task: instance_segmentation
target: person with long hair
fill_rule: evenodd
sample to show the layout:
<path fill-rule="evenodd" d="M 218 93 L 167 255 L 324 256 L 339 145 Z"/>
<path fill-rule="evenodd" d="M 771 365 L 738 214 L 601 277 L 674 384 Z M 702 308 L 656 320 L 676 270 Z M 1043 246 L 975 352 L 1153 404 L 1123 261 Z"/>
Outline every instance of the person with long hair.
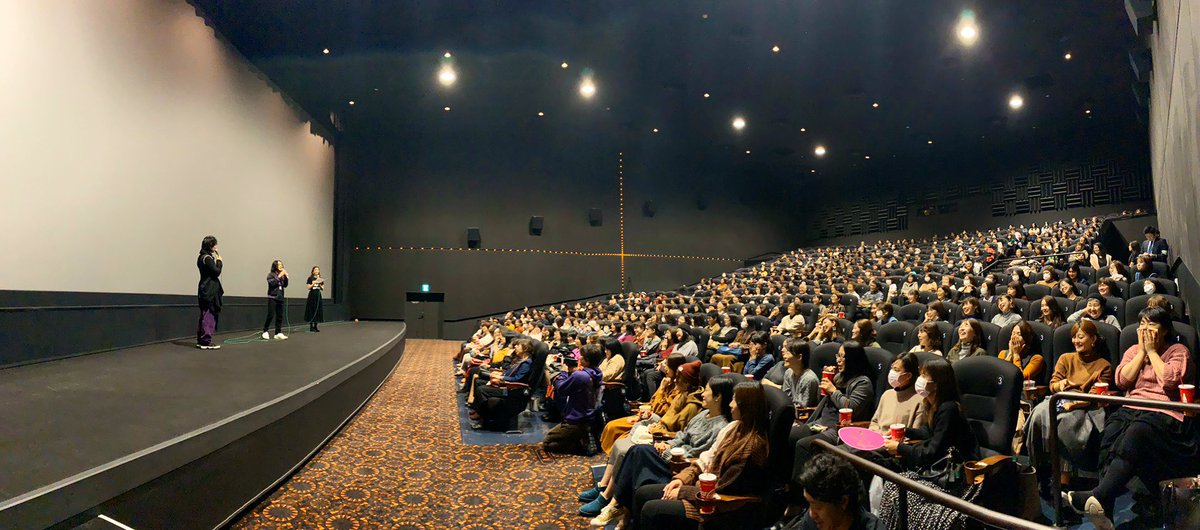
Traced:
<path fill-rule="evenodd" d="M 982 333 L 982 329 L 978 321 L 972 318 L 968 318 L 959 325 L 957 331 L 958 341 L 949 351 L 945 357 L 949 361 L 953 363 L 965 358 L 986 355 L 986 352 L 982 346 L 983 337 Z"/>
<path fill-rule="evenodd" d="M 760 495 L 766 482 L 768 457 L 770 448 L 766 438 L 769 422 L 765 393 L 760 382 L 748 381 L 736 385 L 731 408 L 732 420 L 719 434 L 712 447 L 700 455 L 691 465 L 675 475 L 669 483 L 642 486 L 635 493 L 631 516 L 636 528 L 652 529 L 665 528 L 697 528 L 701 523 L 708 528 L 728 528 L 754 506 L 741 503 L 717 503 L 714 514 L 700 515 L 698 477 L 706 472 L 717 476 L 715 493 L 727 495 Z"/>
<path fill-rule="evenodd" d="M 943 342 L 941 333 L 935 322 L 926 322 L 917 326 L 914 332 L 917 338 L 916 343 L 909 351 L 912 352 L 928 352 L 942 355 Z"/>
<path fill-rule="evenodd" d="M 979 455 L 978 442 L 960 407 L 960 394 L 951 364 L 943 359 L 931 359 L 922 364 L 913 390 L 924 399 L 924 408 L 920 419 L 922 427 L 905 428 L 905 438 L 918 441 L 914 444 L 901 443 L 890 438 L 885 441 L 884 450 L 900 458 L 893 463 L 893 467 L 909 470 L 927 468 L 946 455 L 953 447 L 963 462 L 977 459 Z"/>
<path fill-rule="evenodd" d="M 620 341 L 610 336 L 602 341 L 604 350 L 603 359 L 599 364 L 598 368 L 602 375 L 604 382 L 622 382 L 624 377 L 625 363 L 622 346 Z"/>
<path fill-rule="evenodd" d="M 1039 316 L 1035 321 L 1046 325 L 1053 329 L 1067 323 L 1063 314 L 1061 307 L 1053 296 L 1047 295 L 1041 299 Z"/>
<path fill-rule="evenodd" d="M 198 303 L 200 314 L 197 329 L 197 347 L 201 349 L 219 349 L 220 345 L 213 344 L 212 337 L 216 330 L 218 319 L 222 306 L 223 289 L 219 278 L 223 267 L 222 259 L 217 248 L 217 238 L 210 235 L 203 238 L 197 262 L 200 278 L 198 286 Z"/>
<path fill-rule="evenodd" d="M 263 326 L 262 339 L 267 340 L 272 338 L 268 331 L 273 320 L 275 330 L 274 339 L 285 340 L 289 337 L 282 333 L 282 327 L 284 315 L 284 305 L 286 301 L 284 289 L 288 286 L 288 276 L 281 260 L 274 260 L 266 279 L 268 284 L 267 297 L 267 316 Z"/>
<path fill-rule="evenodd" d="M 1013 363 L 1017 368 L 1021 369 L 1025 380 L 1036 380 L 1042 372 L 1044 367 L 1044 359 L 1042 355 L 1033 349 L 1034 332 L 1031 325 L 1024 321 L 1019 321 L 1012 329 L 1008 348 L 999 352 L 998 357 L 1002 360 Z"/>
<path fill-rule="evenodd" d="M 808 341 L 815 345 L 819 345 L 828 342 L 842 342 L 842 331 L 836 316 L 832 315 L 826 315 L 821 317 L 807 337 Z"/>
<path fill-rule="evenodd" d="M 683 450 L 684 458 L 695 458 L 712 447 L 722 429 L 733 419 L 731 405 L 736 381 L 732 375 L 720 374 L 711 378 L 701 393 L 703 409 L 689 421 L 686 427 L 670 440 L 631 446 L 620 466 L 613 473 L 614 478 L 609 482 L 607 488 L 596 487 L 580 494 L 579 501 L 590 502 L 600 497 L 611 499 L 601 512 L 591 521 L 591 525 L 603 527 L 623 517 L 633 500 L 633 493 L 643 485 L 669 482 L 672 478 L 670 463 L 671 451 L 677 448 Z"/>
<path fill-rule="evenodd" d="M 922 397 L 916 394 L 914 387 L 919 371 L 919 359 L 915 353 L 907 352 L 895 359 L 889 368 L 888 379 L 888 388 L 882 395 L 871 419 L 869 429 L 887 435 L 892 424 L 902 423 L 907 426 L 920 427 L 923 419 Z"/>
<path fill-rule="evenodd" d="M 1048 401 L 1044 401 L 1035 406 L 1026 425 L 1025 440 L 1032 461 L 1039 471 L 1039 480 L 1043 482 L 1061 477 L 1050 477 L 1048 472 L 1049 430 L 1049 414 L 1054 413 L 1058 418 L 1058 430 L 1056 438 L 1061 449 L 1060 455 L 1074 465 L 1093 468 L 1095 459 L 1094 450 L 1089 451 L 1092 440 L 1104 427 L 1105 410 L 1087 402 L 1061 402 L 1058 410 L 1051 412 Z M 1111 383 L 1114 370 L 1103 352 L 1103 345 L 1094 321 L 1082 320 L 1072 326 L 1072 344 L 1076 351 L 1063 354 L 1059 357 L 1049 383 L 1049 392 L 1054 393 L 1068 391 L 1089 393 L 1097 382 Z"/>
<path fill-rule="evenodd" d="M 860 319 L 853 324 L 852 329 L 851 340 L 860 343 L 865 347 L 880 348 L 880 344 L 875 339 L 876 334 L 874 326 L 870 319 Z"/>
<path fill-rule="evenodd" d="M 1090 491 L 1073 491 L 1062 494 L 1066 504 L 1089 518 L 1096 528 L 1112 528 L 1113 503 L 1124 492 L 1127 483 L 1136 476 L 1145 485 L 1156 485 L 1163 480 L 1195 473 L 1200 456 L 1200 425 L 1194 417 L 1185 416 L 1184 412 L 1129 405 L 1118 409 L 1106 418 L 1100 444 L 1100 461 L 1102 468 L 1098 485 Z M 1125 351 L 1115 373 L 1115 384 L 1130 398 L 1158 401 L 1180 401 L 1180 384 L 1195 384 L 1196 367 L 1186 346 L 1170 340 L 1173 330 L 1171 314 L 1161 307 L 1143 309 L 1139 314 L 1138 342 Z M 1149 487 L 1151 503 L 1158 500 L 1157 488 Z"/>
<path fill-rule="evenodd" d="M 811 445 L 818 439 L 834 442 L 837 438 L 837 432 L 840 425 L 840 409 L 847 408 L 852 410 L 852 421 L 866 421 L 870 419 L 875 407 L 875 393 L 868 359 L 862 344 L 850 340 L 840 347 L 835 359 L 837 371 L 832 380 L 822 379 L 818 384 L 823 396 L 810 416 L 803 425 L 793 426 L 788 441 L 794 445 L 796 454 L 793 464 L 793 476 L 799 475 L 810 456 L 816 452 Z"/>
<path fill-rule="evenodd" d="M 532 369 L 532 355 L 534 347 L 530 339 L 520 338 L 513 341 L 512 354 L 515 358 L 507 370 L 490 372 L 485 378 L 482 374 L 473 380 L 472 386 L 468 400 L 468 416 L 475 422 L 471 424 L 472 429 L 483 429 L 483 423 L 493 411 L 490 407 L 491 398 L 503 397 L 508 395 L 508 390 L 499 386 L 500 382 L 524 382 Z"/>
<path fill-rule="evenodd" d="M 617 440 L 628 436 L 634 425 L 642 421 L 651 420 L 656 422 L 665 414 L 678 396 L 678 387 L 673 381 L 677 376 L 677 370 L 687 361 L 683 355 L 676 354 L 670 356 L 663 362 L 659 364 L 657 369 L 664 370 L 664 376 L 661 383 L 650 399 L 637 414 L 608 421 L 603 429 L 600 440 L 601 449 L 606 453 L 610 453 Z"/>
<path fill-rule="evenodd" d="M 322 294 L 324 287 L 325 281 L 318 266 L 313 266 L 310 271 L 310 275 L 306 281 L 306 286 L 309 291 L 307 297 L 304 317 L 305 321 L 309 323 L 311 332 L 319 332 L 318 323 L 323 322 L 323 305 Z"/>

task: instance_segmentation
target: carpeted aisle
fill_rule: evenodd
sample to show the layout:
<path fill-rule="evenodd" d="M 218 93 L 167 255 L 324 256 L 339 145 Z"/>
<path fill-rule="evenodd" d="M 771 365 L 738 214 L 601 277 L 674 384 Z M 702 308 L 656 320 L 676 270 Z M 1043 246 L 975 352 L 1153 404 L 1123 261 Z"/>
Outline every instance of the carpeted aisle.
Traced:
<path fill-rule="evenodd" d="M 451 341 L 409 340 L 400 365 L 365 408 L 307 465 L 235 524 L 233 528 L 350 529 L 386 528 L 393 529 L 547 529 L 586 528 L 588 519 L 577 515 L 576 492 L 585 488 L 589 465 L 600 460 L 573 456 L 546 456 L 537 445 L 463 445 L 459 429 L 459 420 L 449 359 L 458 344 Z"/>

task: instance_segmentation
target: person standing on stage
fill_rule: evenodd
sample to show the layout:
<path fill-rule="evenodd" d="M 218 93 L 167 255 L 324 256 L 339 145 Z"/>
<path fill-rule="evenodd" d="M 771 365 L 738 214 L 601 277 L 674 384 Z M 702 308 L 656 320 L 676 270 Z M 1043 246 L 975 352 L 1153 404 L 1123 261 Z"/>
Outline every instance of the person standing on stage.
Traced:
<path fill-rule="evenodd" d="M 283 314 L 285 301 L 284 290 L 288 285 L 288 274 L 281 260 L 274 260 L 267 278 L 268 288 L 267 317 L 265 321 L 262 336 L 263 340 L 272 338 L 268 331 L 273 319 L 274 321 L 275 333 L 274 338 L 278 340 L 285 340 L 289 337 L 282 333 Z"/>
<path fill-rule="evenodd" d="M 214 345 L 211 338 L 215 332 L 222 303 L 223 289 L 219 279 L 222 269 L 222 259 L 217 248 L 217 239 L 210 235 L 203 238 L 199 255 L 197 261 L 200 277 L 198 288 L 198 302 L 200 314 L 197 330 L 197 347 L 201 349 L 219 349 L 221 345 Z"/>
<path fill-rule="evenodd" d="M 307 298 L 304 318 L 310 325 L 310 332 L 319 332 L 318 323 L 323 322 L 323 306 L 322 293 L 325 280 L 321 277 L 320 268 L 317 266 L 313 266 L 308 277 L 306 284 L 309 291 Z"/>

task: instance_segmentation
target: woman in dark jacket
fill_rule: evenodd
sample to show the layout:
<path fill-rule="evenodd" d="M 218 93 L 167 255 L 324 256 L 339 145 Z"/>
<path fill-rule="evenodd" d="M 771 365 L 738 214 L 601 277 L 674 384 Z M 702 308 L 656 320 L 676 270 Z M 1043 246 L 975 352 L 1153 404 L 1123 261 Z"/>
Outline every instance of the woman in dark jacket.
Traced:
<path fill-rule="evenodd" d="M 822 378 L 819 384 L 823 396 L 805 424 L 793 427 L 788 441 L 795 446 L 796 454 L 793 463 L 793 477 L 798 477 L 809 459 L 816 451 L 812 446 L 814 440 L 821 439 L 836 443 L 840 408 L 852 409 L 852 421 L 869 421 L 874 413 L 875 403 L 874 386 L 870 377 L 870 366 L 863 346 L 854 340 L 842 344 L 836 358 L 838 372 L 832 380 Z"/>
<path fill-rule="evenodd" d="M 889 438 L 883 448 L 899 458 L 898 467 L 909 470 L 926 468 L 947 455 L 951 448 L 955 449 L 961 462 L 976 460 L 978 456 L 978 443 L 959 405 L 960 396 L 952 367 L 948 361 L 938 358 L 927 361 L 920 369 L 920 374 L 914 386 L 915 391 L 925 399 L 923 428 L 906 428 L 906 439 L 919 440 L 917 444 L 903 444 Z"/>
<path fill-rule="evenodd" d="M 278 340 L 285 340 L 289 337 L 282 333 L 283 314 L 285 301 L 284 290 L 288 285 L 288 275 L 281 260 L 274 260 L 266 279 L 268 284 L 267 317 L 264 323 L 262 338 L 270 340 L 271 336 L 268 331 L 273 319 L 274 321 L 275 333 L 274 338 Z"/>
<path fill-rule="evenodd" d="M 219 278 L 223 266 L 221 257 L 217 249 L 217 239 L 210 235 L 203 239 L 197 262 L 200 278 L 198 286 L 198 302 L 200 313 L 197 331 L 197 347 L 201 349 L 219 349 L 221 345 L 213 345 L 212 336 L 215 332 L 219 314 L 221 310 L 223 290 Z"/>

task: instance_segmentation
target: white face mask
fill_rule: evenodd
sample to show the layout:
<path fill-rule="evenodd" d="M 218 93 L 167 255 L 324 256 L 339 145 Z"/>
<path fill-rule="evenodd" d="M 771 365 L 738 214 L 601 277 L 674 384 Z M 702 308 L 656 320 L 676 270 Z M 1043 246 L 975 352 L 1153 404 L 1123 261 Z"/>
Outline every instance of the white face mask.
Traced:
<path fill-rule="evenodd" d="M 888 379 L 889 386 L 893 388 L 899 388 L 899 380 L 902 374 L 893 369 L 889 370 Z"/>
<path fill-rule="evenodd" d="M 1143 284 L 1144 286 L 1144 290 L 1145 294 L 1154 294 L 1156 291 L 1156 286 L 1154 282 L 1147 281 Z"/>
<path fill-rule="evenodd" d="M 1051 274 L 1048 272 L 1043 274 L 1043 279 L 1048 281 L 1049 280 L 1051 279 Z"/>
<path fill-rule="evenodd" d="M 875 315 L 877 320 L 882 320 L 882 319 L 884 315 L 883 311 L 875 311 Z"/>
<path fill-rule="evenodd" d="M 914 385 L 914 389 L 917 394 L 923 397 L 927 397 L 931 394 L 927 387 L 930 382 L 923 376 L 919 376 L 916 381 Z"/>

